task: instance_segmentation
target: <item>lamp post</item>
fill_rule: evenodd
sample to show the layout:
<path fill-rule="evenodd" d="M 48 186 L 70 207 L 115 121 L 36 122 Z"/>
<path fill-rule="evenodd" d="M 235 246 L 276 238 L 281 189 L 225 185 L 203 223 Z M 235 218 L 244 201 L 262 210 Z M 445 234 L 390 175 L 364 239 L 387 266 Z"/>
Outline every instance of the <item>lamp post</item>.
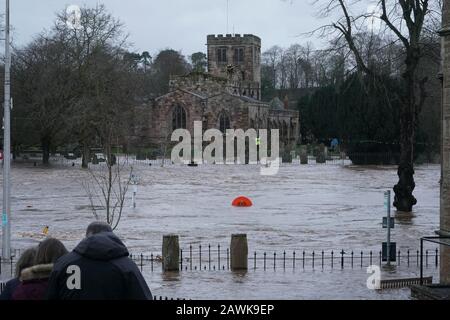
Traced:
<path fill-rule="evenodd" d="M 11 233 L 10 210 L 10 175 L 11 153 L 10 122 L 10 106 L 11 102 L 10 89 L 10 71 L 11 65 L 10 42 L 10 5 L 9 0 L 6 0 L 5 27 L 5 60 L 4 105 L 4 120 L 3 167 L 3 201 L 2 224 L 2 256 L 6 258 L 11 257 Z"/>

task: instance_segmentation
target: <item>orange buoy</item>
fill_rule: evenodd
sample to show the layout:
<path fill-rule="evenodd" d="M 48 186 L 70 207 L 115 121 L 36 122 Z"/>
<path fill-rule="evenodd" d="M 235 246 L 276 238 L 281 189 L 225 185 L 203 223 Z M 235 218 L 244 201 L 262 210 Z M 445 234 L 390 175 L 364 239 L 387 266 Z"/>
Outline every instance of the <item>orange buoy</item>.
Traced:
<path fill-rule="evenodd" d="M 249 198 L 242 196 L 241 196 L 237 198 L 232 202 L 232 205 L 235 207 L 250 207 L 254 204 L 252 202 Z"/>

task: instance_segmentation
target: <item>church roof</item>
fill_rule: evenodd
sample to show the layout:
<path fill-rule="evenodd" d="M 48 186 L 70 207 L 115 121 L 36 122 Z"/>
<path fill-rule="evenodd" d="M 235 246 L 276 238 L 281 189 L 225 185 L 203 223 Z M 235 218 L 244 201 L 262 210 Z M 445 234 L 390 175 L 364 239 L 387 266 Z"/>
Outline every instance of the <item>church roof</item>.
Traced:
<path fill-rule="evenodd" d="M 174 93 L 178 91 L 180 91 L 184 93 L 192 95 L 198 98 L 203 100 L 208 98 L 208 97 L 201 93 L 187 90 L 179 88 L 177 88 L 163 95 L 156 98 L 155 101 L 161 100 L 161 99 Z"/>
<path fill-rule="evenodd" d="M 267 103 L 261 101 L 250 97 L 245 96 L 233 95 L 234 96 L 239 98 L 245 102 L 261 104 L 263 104 L 267 105 Z"/>

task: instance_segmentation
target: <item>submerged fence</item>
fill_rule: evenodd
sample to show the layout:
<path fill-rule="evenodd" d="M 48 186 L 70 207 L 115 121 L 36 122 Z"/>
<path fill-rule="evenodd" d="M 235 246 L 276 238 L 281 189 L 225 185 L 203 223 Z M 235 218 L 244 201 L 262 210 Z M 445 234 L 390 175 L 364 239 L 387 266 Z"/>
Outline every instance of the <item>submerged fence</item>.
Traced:
<path fill-rule="evenodd" d="M 366 268 L 372 265 L 383 265 L 382 251 L 364 250 L 342 250 L 291 251 L 286 250 L 280 251 L 254 251 L 248 254 L 248 270 L 264 270 L 314 270 L 318 269 L 322 270 Z M 230 260 L 230 248 L 219 245 L 213 246 L 209 244 L 205 246 L 200 245 L 196 246 L 191 245 L 186 248 L 180 250 L 179 259 L 180 271 L 227 271 L 231 269 Z M 161 271 L 162 258 L 160 254 L 143 254 L 131 254 L 130 258 L 135 262 L 142 272 L 147 271 L 153 272 Z M 396 260 L 393 265 L 409 268 L 420 268 L 421 255 L 419 250 L 407 249 L 396 251 Z M 14 274 L 16 261 L 21 254 L 21 250 L 15 250 L 11 258 L 0 257 L 0 275 L 10 276 Z M 423 263 L 425 268 L 438 268 L 440 263 L 440 256 L 439 247 L 423 250 Z"/>
<path fill-rule="evenodd" d="M 357 251 L 333 250 L 329 251 L 320 250 L 316 251 L 287 251 L 277 252 L 255 251 L 248 256 L 248 270 L 275 270 L 300 269 L 304 270 L 327 269 L 345 269 L 364 268 L 373 265 L 383 265 L 382 251 Z M 219 271 L 230 270 L 230 249 L 221 247 L 220 245 L 214 248 L 210 245 L 203 247 L 201 245 L 195 248 L 191 246 L 184 250 L 180 249 L 180 271 Z M 395 265 L 411 268 L 420 268 L 420 250 L 398 250 Z M 130 256 L 140 268 L 142 271 L 147 268 L 151 271 L 160 270 L 160 265 L 162 261 L 162 256 L 151 254 L 149 255 L 139 254 Z M 424 251 L 423 259 L 425 268 L 435 267 L 439 267 L 440 257 L 438 248 Z"/>

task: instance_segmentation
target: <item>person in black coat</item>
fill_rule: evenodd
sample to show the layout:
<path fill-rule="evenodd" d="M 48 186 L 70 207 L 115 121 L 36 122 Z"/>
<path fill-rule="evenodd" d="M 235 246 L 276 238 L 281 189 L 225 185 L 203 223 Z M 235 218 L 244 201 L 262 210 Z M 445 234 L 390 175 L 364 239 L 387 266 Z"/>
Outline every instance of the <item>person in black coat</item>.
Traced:
<path fill-rule="evenodd" d="M 12 300 L 12 296 L 17 287 L 21 284 L 20 277 L 22 271 L 33 266 L 37 250 L 37 247 L 33 247 L 28 249 L 24 251 L 17 262 L 16 267 L 15 277 L 6 283 L 5 286 L 0 295 L 0 300 Z"/>
<path fill-rule="evenodd" d="M 52 300 L 151 300 L 152 296 L 150 290 L 137 266 L 129 257 L 129 252 L 123 243 L 112 231 L 108 225 L 96 222 L 89 226 L 86 234 L 87 236 L 72 252 L 58 260 L 51 275 L 47 293 L 47 299 Z"/>

